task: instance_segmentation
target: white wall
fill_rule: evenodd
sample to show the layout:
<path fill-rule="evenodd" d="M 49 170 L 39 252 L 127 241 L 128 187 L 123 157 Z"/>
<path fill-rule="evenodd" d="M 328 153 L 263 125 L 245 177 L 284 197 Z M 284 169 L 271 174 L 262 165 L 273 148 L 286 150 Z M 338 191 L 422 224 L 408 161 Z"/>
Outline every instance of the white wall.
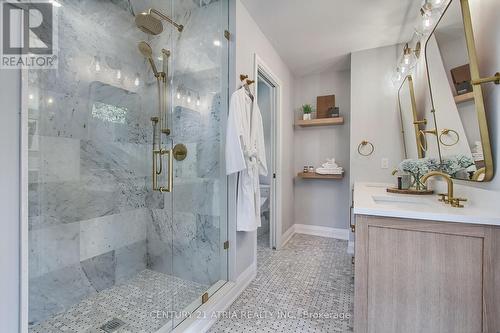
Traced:
<path fill-rule="evenodd" d="M 236 77 L 240 74 L 248 74 L 253 80 L 254 66 L 254 54 L 256 53 L 278 78 L 282 84 L 282 107 L 281 140 L 283 142 L 282 157 L 283 172 L 277 176 L 281 178 L 282 204 L 282 234 L 293 224 L 293 205 L 294 201 L 293 186 L 294 165 L 293 160 L 294 147 L 293 142 L 293 105 L 292 101 L 293 91 L 293 75 L 252 18 L 240 0 L 236 0 L 236 29 L 235 33 L 236 49 Z M 236 271 L 237 275 L 241 273 L 255 261 L 256 245 L 256 232 L 251 233 L 239 232 L 236 239 L 237 245 Z M 240 82 L 238 77 L 235 82 Z"/>
<path fill-rule="evenodd" d="M 397 88 L 393 84 L 391 78 L 397 63 L 397 57 L 402 49 L 397 45 L 356 52 L 351 55 L 351 140 L 350 144 L 351 184 L 356 181 L 379 182 L 396 182 L 391 173 L 397 166 L 404 156 L 397 98 Z M 374 152 L 371 156 L 365 157 L 358 154 L 358 145 L 364 140 L 371 142 L 375 148 Z M 381 161 L 384 157 L 389 159 L 389 169 L 381 169 Z"/>
<path fill-rule="evenodd" d="M 20 261 L 19 248 L 20 208 L 19 201 L 20 191 L 20 164 L 20 93 L 21 89 L 20 70 L 0 70 L 0 100 L 2 104 L 0 111 L 0 154 L 2 163 L 0 169 L 0 209 L 1 215 L 0 222 L 1 226 L 0 239 L 0 332 L 18 332 L 19 314 L 19 297 L 20 283 L 19 279 Z"/>
<path fill-rule="evenodd" d="M 296 117 L 301 116 L 300 107 L 304 104 L 311 104 L 315 109 L 317 96 L 336 94 L 336 106 L 339 106 L 341 115 L 344 117 L 345 125 L 326 127 L 295 128 L 295 172 L 301 171 L 305 165 L 311 165 L 318 166 L 325 162 L 326 158 L 334 157 L 339 165 L 345 168 L 345 176 L 343 180 L 335 181 L 326 180 L 322 181 L 316 181 L 295 179 L 295 223 L 315 225 L 336 228 L 347 229 L 349 222 L 349 148 L 350 126 L 350 71 L 340 71 L 328 70 L 323 72 L 300 77 L 295 80 L 295 105 L 294 109 L 298 111 Z"/>

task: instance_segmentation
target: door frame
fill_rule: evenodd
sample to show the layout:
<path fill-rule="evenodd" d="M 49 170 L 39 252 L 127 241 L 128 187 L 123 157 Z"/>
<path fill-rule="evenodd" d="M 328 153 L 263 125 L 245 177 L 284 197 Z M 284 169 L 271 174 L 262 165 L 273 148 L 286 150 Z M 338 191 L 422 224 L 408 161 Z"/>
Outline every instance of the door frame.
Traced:
<path fill-rule="evenodd" d="M 257 80 L 260 72 L 275 87 L 274 112 L 271 117 L 272 120 L 271 133 L 272 142 L 271 143 L 272 150 L 271 154 L 272 166 L 271 170 L 267 170 L 273 175 L 272 177 L 270 196 L 270 229 L 271 247 L 280 250 L 282 243 L 282 206 L 281 183 L 283 172 L 282 165 L 282 141 L 281 136 L 282 132 L 281 128 L 282 120 L 282 81 L 274 74 L 272 70 L 256 52 L 254 55 L 254 63 L 255 95 L 256 102 L 258 98 Z M 257 258 L 257 237 L 255 237 L 255 258 Z"/>

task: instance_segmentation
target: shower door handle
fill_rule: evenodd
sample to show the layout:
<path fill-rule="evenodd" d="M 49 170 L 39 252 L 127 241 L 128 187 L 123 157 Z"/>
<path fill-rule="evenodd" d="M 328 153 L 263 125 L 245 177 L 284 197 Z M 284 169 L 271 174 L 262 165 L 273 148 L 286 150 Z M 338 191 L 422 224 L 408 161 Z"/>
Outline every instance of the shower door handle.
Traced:
<path fill-rule="evenodd" d="M 153 150 L 153 190 L 158 191 L 162 193 L 167 192 L 172 192 L 173 186 L 173 150 L 171 149 L 168 150 L 162 149 L 158 150 Z M 166 187 L 161 187 L 163 186 L 158 187 L 158 178 L 163 172 L 162 159 L 163 161 L 163 155 L 168 155 L 168 176 L 167 178 L 168 182 Z M 157 164 L 159 160 L 160 165 L 159 170 Z"/>

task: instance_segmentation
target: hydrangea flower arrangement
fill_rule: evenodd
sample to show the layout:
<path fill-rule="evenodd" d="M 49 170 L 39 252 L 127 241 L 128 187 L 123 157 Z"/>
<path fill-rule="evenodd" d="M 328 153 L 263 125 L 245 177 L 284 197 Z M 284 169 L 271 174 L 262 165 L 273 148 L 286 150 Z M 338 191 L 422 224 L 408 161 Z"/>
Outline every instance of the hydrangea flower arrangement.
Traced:
<path fill-rule="evenodd" d="M 443 159 L 441 164 L 438 159 L 433 158 L 411 159 L 402 160 L 398 167 L 400 171 L 408 173 L 413 177 L 413 185 L 418 191 L 426 188 L 425 184 L 422 184 L 420 180 L 426 173 L 433 171 L 441 171 L 453 177 L 460 171 L 464 170 L 475 164 L 472 158 L 461 154 L 455 156 Z"/>
<path fill-rule="evenodd" d="M 425 185 L 421 183 L 420 178 L 429 172 L 437 170 L 440 168 L 440 164 L 438 160 L 434 158 L 423 158 L 421 159 L 408 159 L 404 160 L 399 164 L 398 169 L 401 171 L 409 173 L 413 178 L 413 186 L 418 190 L 425 189 Z"/>
<path fill-rule="evenodd" d="M 440 168 L 442 172 L 443 171 L 453 177 L 460 171 L 466 169 L 475 164 L 472 158 L 459 153 L 458 155 L 448 158 L 444 158 Z"/>

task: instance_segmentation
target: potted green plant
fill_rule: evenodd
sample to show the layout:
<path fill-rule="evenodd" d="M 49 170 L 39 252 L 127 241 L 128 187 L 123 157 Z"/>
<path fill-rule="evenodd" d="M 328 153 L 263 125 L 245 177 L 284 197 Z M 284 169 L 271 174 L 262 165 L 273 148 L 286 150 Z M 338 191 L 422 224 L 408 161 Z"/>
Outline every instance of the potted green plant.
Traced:
<path fill-rule="evenodd" d="M 313 111 L 313 109 L 311 105 L 309 104 L 306 104 L 302 105 L 303 116 L 303 120 L 311 120 L 311 114 Z"/>

